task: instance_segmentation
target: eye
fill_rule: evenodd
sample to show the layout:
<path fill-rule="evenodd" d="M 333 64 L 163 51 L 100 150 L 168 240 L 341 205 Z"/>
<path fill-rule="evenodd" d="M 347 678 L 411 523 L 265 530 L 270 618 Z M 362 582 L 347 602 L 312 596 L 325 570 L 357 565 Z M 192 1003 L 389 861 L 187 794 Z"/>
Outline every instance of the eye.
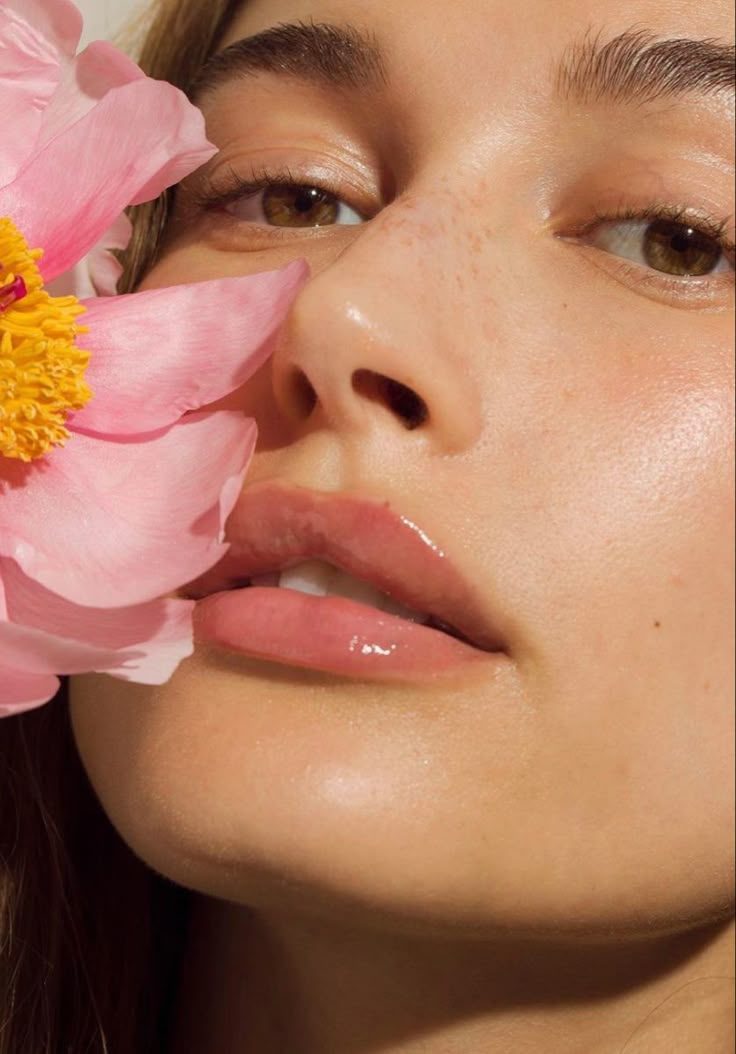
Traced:
<path fill-rule="evenodd" d="M 728 258 L 722 232 L 702 229 L 687 221 L 663 217 L 633 217 L 629 219 L 602 220 L 588 235 L 586 240 L 597 248 L 667 275 L 685 277 L 700 277 L 733 270 L 733 264 Z"/>
<path fill-rule="evenodd" d="M 280 182 L 265 184 L 225 206 L 226 211 L 241 221 L 278 227 L 295 228 L 312 228 L 337 225 L 356 225 L 365 222 L 364 217 L 337 197 L 323 188 L 295 183 Z"/>

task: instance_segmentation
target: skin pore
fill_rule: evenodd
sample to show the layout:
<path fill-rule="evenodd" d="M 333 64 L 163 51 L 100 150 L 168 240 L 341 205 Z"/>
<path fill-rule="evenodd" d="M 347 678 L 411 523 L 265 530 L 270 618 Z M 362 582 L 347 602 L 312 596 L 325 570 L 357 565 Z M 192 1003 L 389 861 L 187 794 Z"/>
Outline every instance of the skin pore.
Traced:
<path fill-rule="evenodd" d="M 732 43 L 733 11 L 725 0 L 699 5 L 671 0 L 527 0 L 511 6 L 499 0 L 251 0 L 235 19 L 221 48 L 285 24 L 348 26 L 365 38 L 362 65 L 341 79 L 305 70 L 303 38 L 269 37 L 271 61 L 253 47 L 211 70 L 198 99 L 220 154 L 180 187 L 163 251 L 144 287 L 268 270 L 305 257 L 313 270 L 268 365 L 227 404 L 257 418 L 261 438 L 248 483 L 271 481 L 385 503 L 426 531 L 483 596 L 504 643 L 503 662 L 400 684 L 344 678 L 251 660 L 200 646 L 168 685 L 152 689 L 89 676 L 72 685 L 72 719 L 81 755 L 100 800 L 125 840 L 150 866 L 198 893 L 170 1054 L 725 1054 L 733 1048 L 733 255 L 733 215 L 733 95 L 722 90 L 712 49 L 687 83 L 667 81 L 665 52 L 649 52 L 657 86 L 610 73 L 634 49 L 676 39 Z M 673 274 L 671 224 L 701 229 L 701 277 Z M 319 227 L 283 225 L 302 209 L 292 184 L 329 189 Z M 424 414 L 411 421 L 396 384 Z M 605 64 L 594 56 L 618 39 Z"/>

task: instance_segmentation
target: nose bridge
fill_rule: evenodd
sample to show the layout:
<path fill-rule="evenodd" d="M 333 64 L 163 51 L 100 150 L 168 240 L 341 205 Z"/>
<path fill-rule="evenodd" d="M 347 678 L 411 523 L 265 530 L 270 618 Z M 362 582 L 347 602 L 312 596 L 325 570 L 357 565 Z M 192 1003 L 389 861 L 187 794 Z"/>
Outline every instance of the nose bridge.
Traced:
<path fill-rule="evenodd" d="M 427 409 L 421 424 L 424 435 L 431 436 L 433 446 L 445 452 L 458 452 L 474 444 L 483 429 L 482 387 L 478 382 L 482 327 L 473 324 L 481 307 L 469 259 L 467 238 L 474 238 L 447 192 L 438 187 L 430 196 L 408 195 L 385 209 L 335 258 L 314 276 L 297 300 L 283 341 L 274 359 L 274 381 L 278 399 L 304 415 L 304 402 L 293 395 L 308 384 L 319 412 L 332 428 L 366 429 L 387 418 L 381 401 L 365 397 L 372 389 L 360 382 L 367 376 L 384 378 L 417 396 Z"/>
<path fill-rule="evenodd" d="M 468 358 L 462 349 L 462 337 L 472 325 L 481 303 L 479 291 L 484 284 L 480 274 L 481 239 L 476 215 L 474 220 L 444 179 L 426 191 L 403 195 L 380 214 L 348 253 L 352 258 L 343 272 L 344 280 L 353 284 L 358 272 L 364 272 L 364 301 L 366 306 L 372 296 L 390 302 L 395 327 L 405 326 L 444 355 L 461 360 Z"/>

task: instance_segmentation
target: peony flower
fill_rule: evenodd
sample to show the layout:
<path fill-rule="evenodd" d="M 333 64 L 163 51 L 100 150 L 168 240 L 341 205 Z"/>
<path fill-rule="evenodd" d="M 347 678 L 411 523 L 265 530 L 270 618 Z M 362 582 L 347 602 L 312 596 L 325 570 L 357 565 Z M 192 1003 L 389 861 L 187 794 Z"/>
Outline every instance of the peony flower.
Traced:
<path fill-rule="evenodd" d="M 191 602 L 163 598 L 217 562 L 225 551 L 223 525 L 238 495 L 255 441 L 255 425 L 235 411 L 207 412 L 206 407 L 238 388 L 269 355 L 273 338 L 306 275 L 301 262 L 277 272 L 81 301 L 58 290 L 85 287 L 85 259 L 99 258 L 102 290 L 112 293 L 120 270 L 104 248 L 125 245 L 129 231 L 122 209 L 154 197 L 206 161 L 216 151 L 205 139 L 203 117 L 174 86 L 152 80 L 114 47 L 99 41 L 76 56 L 83 20 L 70 0 L 0 0 L 0 97 L 5 133 L 0 144 L 0 715 L 39 705 L 56 693 L 58 674 L 98 670 L 150 684 L 164 682 L 191 649 Z"/>

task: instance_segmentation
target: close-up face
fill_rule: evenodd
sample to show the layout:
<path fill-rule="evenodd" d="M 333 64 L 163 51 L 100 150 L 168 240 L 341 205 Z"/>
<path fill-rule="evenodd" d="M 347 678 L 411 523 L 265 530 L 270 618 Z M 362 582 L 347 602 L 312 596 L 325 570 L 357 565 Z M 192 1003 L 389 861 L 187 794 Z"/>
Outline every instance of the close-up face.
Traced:
<path fill-rule="evenodd" d="M 256 418 L 260 439 L 243 494 L 227 527 L 231 548 L 223 564 L 181 592 L 197 600 L 195 652 L 168 684 L 154 689 L 91 676 L 72 683 L 72 718 L 80 754 L 105 809 L 131 848 L 156 870 L 193 889 L 269 911 L 305 905 L 429 932 L 536 935 L 678 930 L 727 916 L 733 877 L 733 376 L 734 258 L 732 4 L 675 0 L 525 0 L 512 6 L 499 0 L 249 0 L 237 14 L 194 93 L 219 154 L 178 187 L 160 254 L 142 289 L 262 271 L 306 258 L 311 272 L 264 368 L 223 406 Z"/>

